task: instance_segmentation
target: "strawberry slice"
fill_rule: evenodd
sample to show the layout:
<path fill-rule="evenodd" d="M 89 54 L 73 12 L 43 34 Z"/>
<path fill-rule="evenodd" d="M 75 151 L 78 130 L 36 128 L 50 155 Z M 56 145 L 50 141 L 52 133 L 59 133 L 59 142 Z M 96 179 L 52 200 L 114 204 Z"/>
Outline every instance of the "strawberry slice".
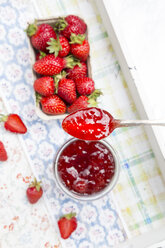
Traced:
<path fill-rule="evenodd" d="M 27 131 L 27 129 L 25 125 L 21 119 L 19 115 L 15 114 L 4 115 L 0 114 L 0 122 L 4 122 L 4 125 L 5 129 L 11 132 L 16 133 L 25 134 Z"/>
<path fill-rule="evenodd" d="M 36 177 L 34 180 L 29 186 L 26 191 L 26 194 L 28 199 L 31 204 L 33 204 L 37 202 L 42 196 L 43 195 L 43 191 L 41 185 L 40 186 L 41 182 L 37 182 Z"/>
<path fill-rule="evenodd" d="M 77 226 L 77 220 L 75 216 L 76 216 L 76 213 L 71 213 L 67 214 L 61 217 L 58 221 L 58 225 L 60 232 L 62 238 L 65 239 L 69 238 L 72 233 L 76 230 Z"/>
<path fill-rule="evenodd" d="M 6 150 L 3 143 L 0 141 L 0 161 L 6 161 L 8 158 Z"/>

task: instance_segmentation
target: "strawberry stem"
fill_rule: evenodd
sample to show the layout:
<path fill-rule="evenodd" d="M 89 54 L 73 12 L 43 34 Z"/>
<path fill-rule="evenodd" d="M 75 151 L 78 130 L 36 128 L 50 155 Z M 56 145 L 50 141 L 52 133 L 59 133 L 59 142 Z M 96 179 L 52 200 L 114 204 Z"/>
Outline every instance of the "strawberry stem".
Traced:
<path fill-rule="evenodd" d="M 39 93 L 35 92 L 36 99 L 36 103 L 38 107 L 40 101 L 42 97 Z"/>
<path fill-rule="evenodd" d="M 95 89 L 92 94 L 88 96 L 88 104 L 89 102 L 90 106 L 95 107 L 97 106 L 97 101 L 96 101 L 99 96 L 103 94 L 102 93 L 99 89 Z"/>
<path fill-rule="evenodd" d="M 29 186 L 29 188 L 34 187 L 35 187 L 38 192 L 39 192 L 41 187 L 40 183 L 41 185 L 41 181 L 38 182 L 36 178 L 34 178 L 34 182 L 33 180 Z"/>
<path fill-rule="evenodd" d="M 80 60 L 76 58 L 71 55 L 70 55 L 66 57 L 65 58 L 66 66 L 64 67 L 68 68 L 72 68 L 71 69 L 76 65 L 78 65 L 80 68 L 81 66 Z"/>
<path fill-rule="evenodd" d="M 72 40 L 68 43 L 73 44 L 82 44 L 85 39 L 85 34 L 81 34 L 83 35 L 79 34 L 77 35 L 73 33 L 71 33 L 70 40 Z"/>
<path fill-rule="evenodd" d="M 27 28 L 26 30 L 25 28 L 25 31 L 29 37 L 33 36 L 36 32 L 38 27 L 37 26 L 37 21 L 35 20 L 36 21 L 32 24 L 29 24 Z"/>
<path fill-rule="evenodd" d="M 55 31 L 57 31 L 58 32 L 64 30 L 68 24 L 65 19 L 65 18 L 60 17 L 56 23 L 55 24 L 55 29 L 54 27 Z"/>
<path fill-rule="evenodd" d="M 55 86 L 55 94 L 59 93 L 58 92 L 58 86 L 59 82 L 61 79 L 66 77 L 67 73 L 64 71 L 62 71 L 62 72 L 58 74 L 53 77 L 54 78 Z"/>
<path fill-rule="evenodd" d="M 6 122 L 8 118 L 8 115 L 6 115 L 0 114 L 1 118 L 0 116 L 0 122 Z"/>
<path fill-rule="evenodd" d="M 61 220 L 61 218 L 65 218 L 69 220 L 71 219 L 71 218 L 76 216 L 76 213 L 75 212 L 71 212 L 71 213 L 66 214 L 60 217 Z"/>
<path fill-rule="evenodd" d="M 59 53 L 59 51 L 63 50 L 62 49 L 59 38 L 58 34 L 57 37 L 57 39 L 51 38 L 50 37 L 50 41 L 46 43 L 49 45 L 47 48 L 49 51 L 49 53 L 54 53 L 55 57 L 57 57 Z"/>

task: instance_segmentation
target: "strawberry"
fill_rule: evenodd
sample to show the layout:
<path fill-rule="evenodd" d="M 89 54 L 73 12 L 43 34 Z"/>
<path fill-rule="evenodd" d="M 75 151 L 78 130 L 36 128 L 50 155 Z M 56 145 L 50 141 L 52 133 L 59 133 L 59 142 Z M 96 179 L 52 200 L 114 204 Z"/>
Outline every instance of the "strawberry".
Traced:
<path fill-rule="evenodd" d="M 77 58 L 81 60 L 79 61 L 86 61 L 89 55 L 90 45 L 89 47 L 89 43 L 86 39 L 85 41 L 85 35 L 76 35 L 72 33 L 70 39 L 72 40 L 69 42 L 71 45 L 71 53 Z"/>
<path fill-rule="evenodd" d="M 45 96 L 50 96 L 54 94 L 55 92 L 55 86 L 53 78 L 49 76 L 47 76 L 39 78 L 34 81 L 34 85 L 33 86 L 35 91 L 39 93 L 40 95 Z"/>
<path fill-rule="evenodd" d="M 55 79 L 55 83 L 57 88 L 56 92 L 58 95 L 59 96 L 68 103 L 71 104 L 75 101 L 77 96 L 76 93 L 76 86 L 74 81 L 70 79 L 66 79 L 65 76 L 66 76 L 66 72 L 64 71 L 60 74 L 59 74 L 54 77 Z"/>
<path fill-rule="evenodd" d="M 41 184 L 41 182 L 37 182 L 36 177 L 34 180 L 29 186 L 26 191 L 26 194 L 28 199 L 31 204 L 34 204 L 42 197 L 43 193 L 43 192 L 42 188 L 40 184 Z"/>
<path fill-rule="evenodd" d="M 25 125 L 21 119 L 19 115 L 15 114 L 4 115 L 0 114 L 1 118 L 0 116 L 0 121 L 3 122 L 4 122 L 4 128 L 9 131 L 14 133 L 18 133 L 25 134 L 27 131 L 27 129 Z"/>
<path fill-rule="evenodd" d="M 37 102 L 39 99 L 40 98 L 40 102 L 41 106 L 43 112 L 49 115 L 62 114 L 64 114 L 66 111 L 66 106 L 65 104 L 59 96 L 55 95 L 53 95 L 46 97 L 38 97 Z"/>
<path fill-rule="evenodd" d="M 88 95 L 92 93 L 95 89 L 94 85 L 94 81 L 90 78 L 86 77 L 82 78 L 79 78 L 75 80 L 76 86 L 76 88 L 79 94 L 82 95 Z"/>
<path fill-rule="evenodd" d="M 71 35 L 71 33 L 78 34 L 84 34 L 86 32 L 87 26 L 83 20 L 79 17 L 74 15 L 68 15 L 67 17 L 63 18 L 59 18 L 55 25 L 55 30 L 59 32 L 64 36 L 69 39 Z"/>
<path fill-rule="evenodd" d="M 78 59 L 76 59 L 72 56 L 68 56 L 64 58 L 56 57 L 52 54 L 48 54 L 50 55 L 47 55 L 43 58 L 35 62 L 35 63 L 33 66 L 34 71 L 40 74 L 47 76 L 56 75 L 54 74 L 59 74 L 62 70 L 63 69 L 68 67 L 69 68 L 73 68 L 76 64 L 80 64 L 79 63 Z"/>
<path fill-rule="evenodd" d="M 67 78 L 74 80 L 78 78 L 86 77 L 87 75 L 87 67 L 86 63 L 82 62 L 81 61 L 79 65 L 76 65 L 72 68 L 66 69 L 67 74 Z"/>
<path fill-rule="evenodd" d="M 96 106 L 97 104 L 96 100 L 98 96 L 99 97 L 102 94 L 100 90 L 95 90 L 92 94 L 88 96 L 84 96 L 82 95 L 77 98 L 73 103 L 73 104 L 68 107 L 67 110 L 68 113 L 71 113 L 81 109 L 93 106 Z"/>
<path fill-rule="evenodd" d="M 74 81 L 70 79 L 69 79 L 64 78 L 60 80 L 58 86 L 58 95 L 64 100 L 68 103 L 71 104 L 76 100 L 76 86 Z"/>
<path fill-rule="evenodd" d="M 3 143 L 0 141 L 0 161 L 6 161 L 8 158 L 6 150 Z"/>
<path fill-rule="evenodd" d="M 47 46 L 49 45 L 46 43 L 50 41 L 50 38 L 52 38 L 56 39 L 56 34 L 53 28 L 53 27 L 48 24 L 42 24 L 38 26 L 37 26 L 36 22 L 33 24 L 29 24 L 28 28 L 25 30 L 27 33 L 27 35 L 31 37 L 31 42 L 34 48 L 41 51 L 46 52 L 47 50 Z"/>
<path fill-rule="evenodd" d="M 61 35 L 55 39 L 51 38 L 49 43 L 48 41 L 48 45 L 50 45 L 46 48 L 49 50 L 49 53 L 54 53 L 55 57 L 59 56 L 60 57 L 65 57 L 69 54 L 70 50 L 70 48 L 69 41 L 63 36 Z"/>
<path fill-rule="evenodd" d="M 77 220 L 75 216 L 77 215 L 74 213 L 70 213 L 68 214 L 67 214 L 61 217 L 58 221 L 58 225 L 60 233 L 62 238 L 65 239 L 69 238 L 72 233 L 76 230 L 77 226 Z"/>

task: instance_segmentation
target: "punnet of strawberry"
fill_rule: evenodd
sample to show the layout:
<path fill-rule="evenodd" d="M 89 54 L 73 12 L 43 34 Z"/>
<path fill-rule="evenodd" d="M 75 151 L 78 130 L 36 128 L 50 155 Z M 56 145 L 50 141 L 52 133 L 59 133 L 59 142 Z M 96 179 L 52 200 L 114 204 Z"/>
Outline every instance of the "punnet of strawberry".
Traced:
<path fill-rule="evenodd" d="M 44 114 L 54 116 L 66 114 L 88 107 L 93 107 L 97 106 L 97 98 L 102 94 L 100 90 L 95 88 L 95 83 L 92 77 L 90 69 L 88 66 L 90 62 L 89 61 L 90 46 L 87 35 L 87 26 L 83 19 L 78 16 L 72 15 L 67 15 L 69 16 L 56 18 L 49 20 L 48 19 L 42 22 L 36 20 L 33 24 L 29 24 L 26 30 L 28 36 L 36 58 L 33 67 L 34 75 L 35 77 L 33 86 L 36 97 L 36 105 Z"/>

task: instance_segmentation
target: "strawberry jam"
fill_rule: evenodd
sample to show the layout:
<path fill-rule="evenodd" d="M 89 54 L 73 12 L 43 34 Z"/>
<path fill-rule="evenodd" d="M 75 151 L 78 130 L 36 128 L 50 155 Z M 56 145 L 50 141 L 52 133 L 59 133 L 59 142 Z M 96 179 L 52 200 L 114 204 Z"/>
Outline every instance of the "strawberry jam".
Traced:
<path fill-rule="evenodd" d="M 75 139 L 63 149 L 59 157 L 57 166 L 59 175 L 61 179 L 63 184 L 71 191 L 76 192 L 80 194 L 86 195 L 90 195 L 100 191 L 106 187 L 111 181 L 114 175 L 115 169 L 115 160 L 113 155 L 109 148 L 103 142 L 95 141 L 86 141 Z"/>
<path fill-rule="evenodd" d="M 63 120 L 62 125 L 63 128 L 66 132 L 74 137 L 84 140 L 100 140 L 108 136 L 112 133 L 114 129 L 120 126 L 120 121 L 113 118 L 114 117 L 107 112 L 107 111 L 99 109 L 100 108 L 90 107 L 92 108 L 88 108 L 80 110 L 79 110 L 69 115 Z"/>

